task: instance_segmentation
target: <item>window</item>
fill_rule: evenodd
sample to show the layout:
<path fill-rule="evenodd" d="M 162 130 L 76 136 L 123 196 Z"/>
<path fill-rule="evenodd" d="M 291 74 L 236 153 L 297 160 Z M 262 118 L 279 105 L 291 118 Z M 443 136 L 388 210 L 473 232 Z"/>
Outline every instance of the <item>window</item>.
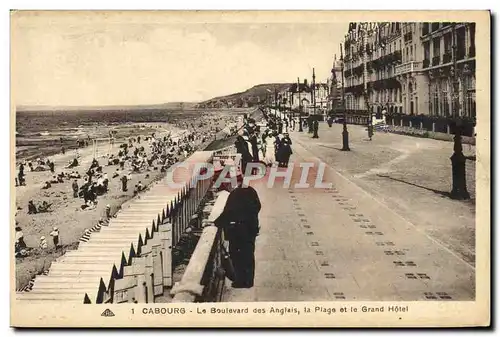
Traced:
<path fill-rule="evenodd" d="M 447 80 L 443 79 L 441 83 L 442 98 L 441 102 L 442 104 L 441 109 L 443 116 L 450 116 L 450 108 L 449 104 L 450 100 L 449 99 L 448 84 Z"/>
<path fill-rule="evenodd" d="M 470 36 L 470 48 L 475 50 L 475 23 L 471 23 L 470 26 L 469 30 Z M 471 55 L 471 53 L 468 54 L 471 56 L 475 56 L 475 52 L 474 55 Z"/>
<path fill-rule="evenodd" d="M 439 95 L 438 86 L 436 82 L 432 87 L 432 91 L 431 96 L 432 96 L 431 103 L 431 113 L 436 116 L 440 115 L 439 114 Z"/>
<path fill-rule="evenodd" d="M 462 60 L 465 56 L 465 50 L 466 36 L 465 27 L 462 27 L 456 31 L 456 36 L 457 56 L 457 60 Z"/>
<path fill-rule="evenodd" d="M 444 35 L 444 52 L 447 53 L 451 53 L 452 47 L 452 34 L 450 33 L 448 33 Z"/>
<path fill-rule="evenodd" d="M 410 46 L 410 60 L 413 60 L 413 46 Z"/>
<path fill-rule="evenodd" d="M 427 23 L 423 23 L 422 26 L 422 35 L 427 35 L 429 32 L 429 25 L 431 24 Z"/>
<path fill-rule="evenodd" d="M 431 42 L 427 41 L 426 42 L 425 41 L 423 45 L 424 47 L 424 59 L 426 60 L 430 60 L 430 43 Z"/>
<path fill-rule="evenodd" d="M 438 37 L 433 39 L 433 57 L 440 56 L 440 38 Z"/>
<path fill-rule="evenodd" d="M 473 77 L 472 75 L 465 78 L 464 88 L 465 90 L 465 104 L 464 115 L 468 117 L 475 117 L 476 115 L 476 103 L 475 82 Z"/>

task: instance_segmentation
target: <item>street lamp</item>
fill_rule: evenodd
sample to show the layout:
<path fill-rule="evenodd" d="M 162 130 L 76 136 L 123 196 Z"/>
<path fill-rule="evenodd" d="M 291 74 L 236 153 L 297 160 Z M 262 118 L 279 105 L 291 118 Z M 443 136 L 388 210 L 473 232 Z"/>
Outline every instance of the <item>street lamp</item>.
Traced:
<path fill-rule="evenodd" d="M 344 79 L 344 61 L 342 48 L 342 44 L 340 44 L 340 48 L 341 54 L 340 53 L 341 69 L 341 79 L 342 89 L 341 104 L 343 111 L 343 127 L 342 136 L 343 144 L 342 151 L 350 151 L 349 144 L 349 134 L 347 129 L 346 114 L 345 100 Z M 334 71 L 334 69 L 331 70 Z"/>
<path fill-rule="evenodd" d="M 299 132 L 303 132 L 302 121 L 302 103 L 300 95 L 300 81 L 298 77 L 297 79 L 297 88 L 299 96 L 298 98 L 299 102 Z"/>
<path fill-rule="evenodd" d="M 274 87 L 274 94 L 275 92 L 274 98 L 275 96 L 274 100 L 274 104 L 275 118 L 277 117 L 277 104 L 278 106 L 277 102 L 278 98 L 277 89 L 278 88 Z"/>
<path fill-rule="evenodd" d="M 466 179 L 466 159 L 463 153 L 461 138 L 462 124 L 460 117 L 459 84 L 458 80 L 457 57 L 456 26 L 455 22 L 452 26 L 452 34 L 453 44 L 452 48 L 453 54 L 453 65 L 451 69 L 453 78 L 453 112 L 455 121 L 454 152 L 450 158 L 452 163 L 452 190 L 450 194 L 451 198 L 454 199 L 463 200 L 470 199 L 470 195 L 467 190 Z"/>
<path fill-rule="evenodd" d="M 318 122 L 316 112 L 316 90 L 315 85 L 316 87 L 315 80 L 315 70 L 313 67 L 312 86 L 312 93 L 313 113 L 312 123 L 313 129 L 313 137 L 311 138 L 319 138 L 318 133 Z"/>

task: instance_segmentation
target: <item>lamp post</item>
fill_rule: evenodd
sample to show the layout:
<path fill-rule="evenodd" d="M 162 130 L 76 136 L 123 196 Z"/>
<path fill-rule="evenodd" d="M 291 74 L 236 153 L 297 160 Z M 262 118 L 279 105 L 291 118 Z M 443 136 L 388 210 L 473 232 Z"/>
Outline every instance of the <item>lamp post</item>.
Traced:
<path fill-rule="evenodd" d="M 318 117 L 316 114 L 316 90 L 315 85 L 316 87 L 315 78 L 315 70 L 313 67 L 312 86 L 312 93 L 313 113 L 312 123 L 313 129 L 313 137 L 311 138 L 319 138 L 318 133 L 318 127 L 319 129 L 318 122 Z"/>
<path fill-rule="evenodd" d="M 344 61 L 342 48 L 342 44 L 340 44 L 340 48 L 341 54 L 340 53 L 341 69 L 341 81 L 342 89 L 341 104 L 343 111 L 343 125 L 342 138 L 343 144 L 342 151 L 350 151 L 349 144 L 349 134 L 347 128 L 347 124 L 346 120 L 347 116 L 346 113 L 345 100 L 344 79 Z M 334 69 L 331 70 L 334 71 Z"/>
<path fill-rule="evenodd" d="M 300 95 L 300 81 L 298 77 L 297 79 L 297 88 L 299 96 L 298 98 L 299 100 L 299 132 L 303 132 L 302 121 L 302 103 Z"/>
<path fill-rule="evenodd" d="M 455 121 L 454 152 L 450 158 L 452 163 L 452 190 L 450 194 L 452 199 L 463 200 L 470 199 L 470 195 L 467 190 L 466 179 L 466 159 L 463 153 L 461 138 L 462 124 L 460 118 L 459 83 L 458 80 L 457 56 L 456 26 L 455 22 L 452 26 L 452 38 L 453 44 L 452 48 L 453 56 L 452 76 L 453 80 L 453 112 Z"/>

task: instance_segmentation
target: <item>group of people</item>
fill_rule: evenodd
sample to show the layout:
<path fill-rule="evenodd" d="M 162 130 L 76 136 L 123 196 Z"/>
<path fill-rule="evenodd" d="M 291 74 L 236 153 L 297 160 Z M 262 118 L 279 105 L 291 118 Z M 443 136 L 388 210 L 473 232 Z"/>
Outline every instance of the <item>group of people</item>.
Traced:
<path fill-rule="evenodd" d="M 292 142 L 287 131 L 288 129 L 288 121 L 274 116 L 266 116 L 265 130 L 261 130 L 261 126 L 257 125 L 255 119 L 251 118 L 244 118 L 244 125 L 240 134 L 235 141 L 235 145 L 237 153 L 241 154 L 242 159 L 242 171 L 245 172 L 248 162 L 259 162 L 264 163 L 267 167 L 276 164 L 280 167 L 288 167 L 290 157 L 293 153 L 291 146 Z"/>
<path fill-rule="evenodd" d="M 111 153 L 105 158 L 95 158 L 87 169 L 83 167 L 81 157 L 78 149 L 75 150 L 75 156 L 63 168 L 63 172 L 55 174 L 55 165 L 51 159 L 39 159 L 21 162 L 16 180 L 16 185 L 25 185 L 26 166 L 33 172 L 51 171 L 54 175 L 43 184 L 42 189 L 52 189 L 54 184 L 62 184 L 68 182 L 74 199 L 83 199 L 83 204 L 80 208 L 85 211 L 96 209 L 98 197 L 106 194 L 113 185 L 113 181 L 117 181 L 120 190 L 124 192 L 128 191 L 130 182 L 136 173 L 146 173 L 144 179 L 149 179 L 151 171 L 165 172 L 169 167 L 192 154 L 201 144 L 206 144 L 214 138 L 211 134 L 220 131 L 219 124 L 224 121 L 237 121 L 232 117 L 225 120 L 220 117 L 215 118 L 209 114 L 205 114 L 194 122 L 184 120 L 178 123 L 178 127 L 184 127 L 184 131 L 176 135 L 169 134 L 159 136 L 156 132 L 149 135 L 131 137 L 112 154 Z M 24 257 L 28 255 L 29 249 L 24 241 L 24 235 L 20 227 L 16 225 L 16 256 Z M 46 201 L 38 202 L 30 200 L 28 204 L 28 214 L 37 214 L 50 211 L 52 204 Z M 49 234 L 54 239 L 54 247 L 60 247 L 59 230 L 54 228 Z M 134 195 L 144 191 L 146 187 L 141 179 L 134 184 Z M 43 235 L 40 239 L 39 248 L 48 248 L 47 239 Z M 111 210 L 108 204 L 106 210 L 106 216 L 109 220 L 111 214 Z M 117 166 L 116 171 L 110 171 L 104 166 Z M 79 148 L 88 146 L 88 141 L 79 143 Z"/>
<path fill-rule="evenodd" d="M 264 114 L 265 120 L 265 130 L 261 131 L 261 127 L 257 125 L 254 119 L 245 117 L 241 133 L 237 138 L 235 142 L 237 153 L 241 154 L 241 173 L 237 180 L 238 185 L 235 189 L 231 190 L 221 215 L 216 219 L 215 224 L 223 229 L 225 239 L 229 244 L 228 253 L 234 275 L 230 275 L 232 279 L 232 288 L 250 288 L 254 286 L 255 266 L 255 243 L 260 231 L 259 220 L 258 216 L 262 206 L 257 192 L 252 186 L 242 186 L 243 175 L 253 173 L 246 171 L 246 167 L 249 162 L 264 162 L 267 166 L 276 164 L 280 167 L 287 167 L 292 153 L 291 147 L 292 143 L 288 133 L 289 123 L 286 119 Z"/>
<path fill-rule="evenodd" d="M 16 221 L 15 234 L 15 258 L 22 258 L 28 256 L 31 249 L 29 248 L 24 240 L 24 234 L 21 227 Z M 48 235 L 52 237 L 53 245 L 54 249 L 59 249 L 62 247 L 60 239 L 60 235 L 58 227 L 53 227 L 52 231 Z M 41 236 L 39 240 L 38 247 L 39 249 L 44 250 L 48 249 L 49 245 L 48 246 L 47 240 L 45 236 Z"/>

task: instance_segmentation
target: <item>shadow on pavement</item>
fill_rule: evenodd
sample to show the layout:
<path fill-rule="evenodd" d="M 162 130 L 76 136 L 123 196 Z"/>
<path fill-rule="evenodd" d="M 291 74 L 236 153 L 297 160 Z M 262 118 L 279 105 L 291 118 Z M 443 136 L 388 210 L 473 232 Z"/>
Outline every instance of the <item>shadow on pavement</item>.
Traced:
<path fill-rule="evenodd" d="M 338 151 L 345 152 L 347 151 L 343 151 L 342 148 L 329 146 L 319 144 L 321 145 L 318 146 L 324 147 L 330 149 L 334 149 Z M 352 150 L 349 151 L 353 152 Z"/>
<path fill-rule="evenodd" d="M 412 183 L 399 179 L 395 178 L 385 175 L 377 174 L 376 176 L 383 178 L 386 178 L 395 181 L 403 183 L 420 188 L 430 191 L 441 196 L 442 197 L 450 197 L 450 192 L 441 191 L 416 184 Z"/>

